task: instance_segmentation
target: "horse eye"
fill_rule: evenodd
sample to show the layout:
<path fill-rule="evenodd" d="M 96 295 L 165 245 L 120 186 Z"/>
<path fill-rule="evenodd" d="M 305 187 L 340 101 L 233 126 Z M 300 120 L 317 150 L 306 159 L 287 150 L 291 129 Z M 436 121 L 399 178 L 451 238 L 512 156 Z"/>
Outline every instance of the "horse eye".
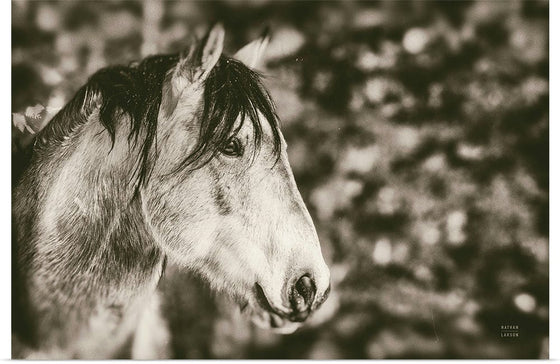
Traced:
<path fill-rule="evenodd" d="M 235 157 L 239 157 L 243 155 L 243 147 L 239 139 L 235 137 L 229 140 L 225 146 L 220 149 L 220 152 L 228 156 Z"/>

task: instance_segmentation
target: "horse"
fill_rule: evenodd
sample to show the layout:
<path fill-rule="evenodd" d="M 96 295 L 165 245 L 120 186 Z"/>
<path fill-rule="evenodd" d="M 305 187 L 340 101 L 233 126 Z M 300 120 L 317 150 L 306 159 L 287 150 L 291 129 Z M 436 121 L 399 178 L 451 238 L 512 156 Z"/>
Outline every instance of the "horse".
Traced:
<path fill-rule="evenodd" d="M 323 258 L 316 229 L 299 192 L 287 158 L 286 145 L 272 100 L 256 68 L 269 38 L 264 36 L 242 47 L 233 57 L 222 55 L 225 31 L 219 24 L 179 54 L 151 56 L 128 66 L 113 66 L 96 71 L 70 101 L 36 137 L 29 165 L 13 189 L 12 226 L 13 231 L 12 332 L 14 357 L 43 358 L 111 358 L 133 337 L 161 278 L 167 260 L 203 279 L 213 291 L 225 294 L 258 326 L 284 334 L 294 332 L 327 298 L 330 287 L 329 269 Z"/>

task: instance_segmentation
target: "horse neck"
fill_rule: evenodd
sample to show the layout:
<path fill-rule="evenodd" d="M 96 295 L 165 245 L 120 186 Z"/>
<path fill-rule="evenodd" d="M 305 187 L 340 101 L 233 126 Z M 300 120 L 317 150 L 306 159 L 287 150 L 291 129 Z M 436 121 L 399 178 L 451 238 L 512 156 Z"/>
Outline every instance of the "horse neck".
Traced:
<path fill-rule="evenodd" d="M 141 203 L 138 198 L 134 198 L 134 185 L 130 182 L 136 160 L 130 155 L 137 155 L 135 150 L 130 150 L 126 138 L 126 127 L 117 128 L 114 145 L 98 121 L 93 118 L 76 133 L 66 141 L 43 149 L 44 155 L 38 155 L 33 162 L 28 173 L 16 190 L 14 215 L 16 224 L 21 223 L 23 232 L 18 234 L 20 256 L 26 271 L 36 289 L 46 295 L 56 292 L 56 300 L 74 304 L 76 300 L 108 299 L 115 300 L 134 295 L 134 290 L 153 284 L 153 277 L 161 267 L 163 255 L 155 243 L 143 217 Z"/>

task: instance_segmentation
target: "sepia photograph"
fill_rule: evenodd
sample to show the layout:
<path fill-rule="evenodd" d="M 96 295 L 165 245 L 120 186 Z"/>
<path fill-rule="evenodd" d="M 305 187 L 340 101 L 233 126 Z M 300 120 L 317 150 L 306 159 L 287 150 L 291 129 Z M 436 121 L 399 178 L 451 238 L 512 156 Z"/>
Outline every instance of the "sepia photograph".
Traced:
<path fill-rule="evenodd" d="M 549 359 L 549 220 L 549 2 L 545 0 L 374 1 L 248 0 L 11 0 L 11 278 L 11 359 Z"/>

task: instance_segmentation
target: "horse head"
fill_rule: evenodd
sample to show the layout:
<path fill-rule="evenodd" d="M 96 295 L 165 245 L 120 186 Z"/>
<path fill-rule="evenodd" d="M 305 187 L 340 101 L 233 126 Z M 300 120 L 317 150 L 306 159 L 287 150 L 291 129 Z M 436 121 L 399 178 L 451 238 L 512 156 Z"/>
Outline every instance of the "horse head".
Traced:
<path fill-rule="evenodd" d="M 178 264 L 193 271 L 208 281 L 213 289 L 227 293 L 252 315 L 258 325 L 286 333 L 293 332 L 327 297 L 330 285 L 329 270 L 323 259 L 317 234 L 313 222 L 298 190 L 286 153 L 286 143 L 281 133 L 273 104 L 257 73 L 253 70 L 264 50 L 268 39 L 262 38 L 245 46 L 232 58 L 222 55 L 224 31 L 218 24 L 202 40 L 189 48 L 165 77 L 158 119 L 156 158 L 149 181 L 139 190 L 143 212 L 157 242 L 165 253 Z"/>

